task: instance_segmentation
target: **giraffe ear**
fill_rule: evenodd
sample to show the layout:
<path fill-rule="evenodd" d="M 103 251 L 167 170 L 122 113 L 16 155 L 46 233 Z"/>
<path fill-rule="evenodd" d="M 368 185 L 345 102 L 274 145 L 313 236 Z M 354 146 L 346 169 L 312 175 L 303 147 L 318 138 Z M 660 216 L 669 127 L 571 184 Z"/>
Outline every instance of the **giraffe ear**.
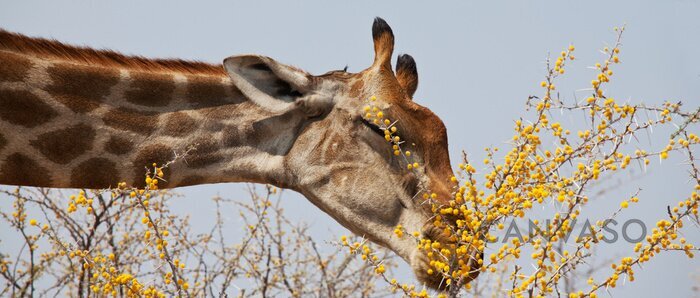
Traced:
<path fill-rule="evenodd" d="M 396 71 L 396 76 L 399 83 L 408 94 L 412 98 L 417 88 L 418 84 L 418 76 L 417 69 L 415 61 L 409 54 L 404 54 L 399 56 L 397 60 Z"/>
<path fill-rule="evenodd" d="M 308 93 L 311 86 L 311 75 L 303 71 L 287 65 L 277 62 L 269 57 L 254 55 L 245 55 L 241 56 L 233 56 L 225 59 L 223 63 L 224 67 L 231 79 L 233 83 L 246 97 L 259 106 L 273 113 L 282 113 L 293 109 L 299 105 L 298 99 Z"/>
<path fill-rule="evenodd" d="M 374 42 L 375 57 L 373 66 L 382 66 L 391 70 L 391 58 L 394 46 L 394 36 L 391 27 L 381 18 L 377 17 L 374 21 L 372 29 L 372 33 Z"/>

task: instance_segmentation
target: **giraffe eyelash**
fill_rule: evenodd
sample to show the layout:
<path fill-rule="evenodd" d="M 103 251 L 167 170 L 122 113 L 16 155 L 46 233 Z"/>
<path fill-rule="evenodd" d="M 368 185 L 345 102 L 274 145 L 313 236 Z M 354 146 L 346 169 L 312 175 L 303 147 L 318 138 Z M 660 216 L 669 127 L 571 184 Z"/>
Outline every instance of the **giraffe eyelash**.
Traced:
<path fill-rule="evenodd" d="M 363 124 L 369 128 L 376 133 L 383 137 L 384 137 L 385 134 L 383 130 L 377 126 L 372 124 L 368 121 L 366 119 L 362 118 L 361 120 Z"/>

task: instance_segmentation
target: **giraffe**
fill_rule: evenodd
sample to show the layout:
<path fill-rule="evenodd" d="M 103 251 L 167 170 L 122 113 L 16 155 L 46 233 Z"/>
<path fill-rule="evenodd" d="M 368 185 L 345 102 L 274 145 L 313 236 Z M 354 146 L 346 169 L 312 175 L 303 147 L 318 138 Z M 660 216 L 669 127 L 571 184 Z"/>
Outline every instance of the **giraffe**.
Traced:
<path fill-rule="evenodd" d="M 399 224 L 411 231 L 420 231 L 426 238 L 437 239 L 440 233 L 431 224 L 427 210 L 416 199 L 422 184 L 444 200 L 451 197 L 456 184 L 450 180 L 453 175 L 448 153 L 446 128 L 436 114 L 411 100 L 419 82 L 416 66 L 411 55 L 399 55 L 394 73 L 391 63 L 394 45 L 394 32 L 383 19 L 375 18 L 372 28 L 375 57 L 371 66 L 357 73 L 336 70 L 317 76 L 261 55 L 231 56 L 218 65 L 179 60 L 149 59 L 102 50 L 66 45 L 56 41 L 29 37 L 0 30 L 0 184 L 41 187 L 98 189 L 116 186 L 119 178 L 134 186 L 144 186 L 145 166 L 170 161 L 176 152 L 191 148 L 183 162 L 172 163 L 160 187 L 170 187 L 231 182 L 263 183 L 297 191 L 349 230 L 394 251 L 411 265 L 419 281 L 433 288 L 440 287 L 440 278 L 426 273 L 427 256 L 417 249 L 415 240 L 394 236 L 393 229 Z M 407 171 L 405 162 L 393 155 L 380 129 L 362 118 L 363 99 L 374 95 L 401 128 L 408 147 L 421 162 L 416 172 Z"/>

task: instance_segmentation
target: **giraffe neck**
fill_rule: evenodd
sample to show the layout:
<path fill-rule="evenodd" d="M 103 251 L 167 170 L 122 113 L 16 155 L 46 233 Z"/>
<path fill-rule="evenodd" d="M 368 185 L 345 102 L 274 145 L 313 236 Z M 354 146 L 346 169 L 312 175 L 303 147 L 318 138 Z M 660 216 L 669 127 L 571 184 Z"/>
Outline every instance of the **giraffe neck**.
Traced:
<path fill-rule="evenodd" d="M 283 161 L 302 125 L 301 118 L 290 114 L 273 116 L 249 102 L 231 83 L 223 73 L 194 73 L 169 69 L 150 70 L 137 68 L 91 65 L 77 61 L 51 59 L 9 51 L 0 50 L 0 184 L 73 188 L 111 188 L 121 181 L 138 186 L 143 185 L 147 166 L 153 163 L 162 164 L 189 150 L 186 156 L 166 170 L 164 187 L 224 182 L 256 182 L 285 186 Z"/>

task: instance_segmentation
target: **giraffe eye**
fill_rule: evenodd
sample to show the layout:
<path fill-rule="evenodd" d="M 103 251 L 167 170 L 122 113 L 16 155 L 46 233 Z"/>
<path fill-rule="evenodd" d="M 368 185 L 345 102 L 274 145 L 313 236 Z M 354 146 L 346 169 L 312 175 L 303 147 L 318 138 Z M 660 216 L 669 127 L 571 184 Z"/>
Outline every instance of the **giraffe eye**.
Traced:
<path fill-rule="evenodd" d="M 384 137 L 385 134 L 383 130 L 378 127 L 378 126 L 373 124 L 366 120 L 367 119 L 362 118 L 361 120 L 363 124 L 379 135 L 383 137 Z"/>

